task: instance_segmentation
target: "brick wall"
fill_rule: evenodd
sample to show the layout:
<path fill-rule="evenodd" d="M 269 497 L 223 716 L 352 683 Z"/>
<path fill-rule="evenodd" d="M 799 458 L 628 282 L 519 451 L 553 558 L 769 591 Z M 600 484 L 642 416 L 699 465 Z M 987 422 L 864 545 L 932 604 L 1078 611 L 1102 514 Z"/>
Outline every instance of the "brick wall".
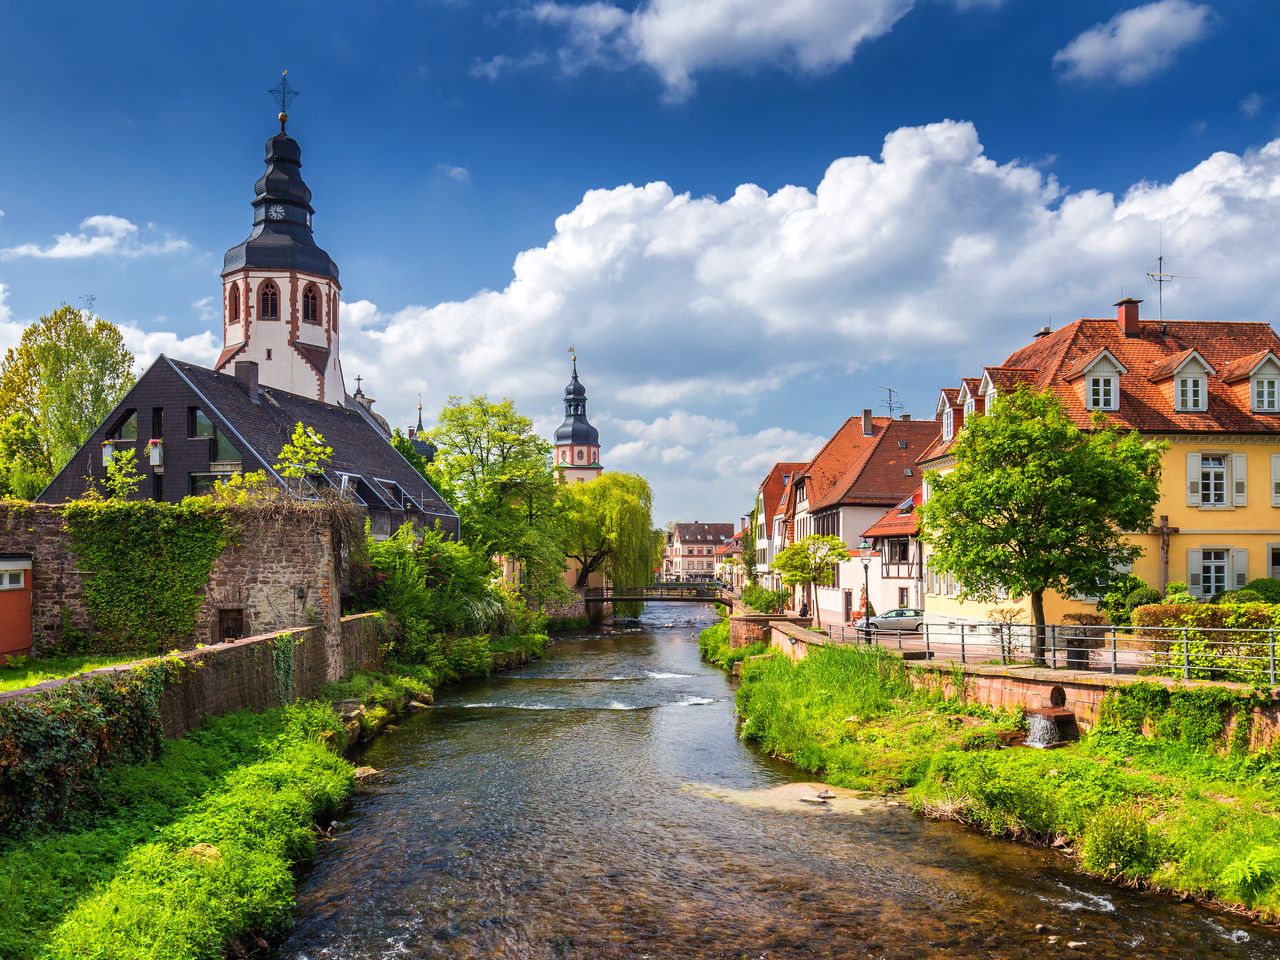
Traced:
<path fill-rule="evenodd" d="M 172 646 L 180 649 L 213 642 L 220 609 L 243 609 L 246 633 L 265 633 L 300 624 L 323 625 L 336 636 L 340 631 L 339 572 L 331 528 L 322 511 L 294 510 L 265 515 L 247 508 L 232 515 L 239 534 L 214 563 L 195 631 L 190 636 L 173 638 Z M 84 602 L 85 575 L 78 567 L 63 525 L 62 510 L 58 505 L 0 503 L 0 554 L 18 554 L 32 557 L 32 652 L 37 654 L 58 649 L 68 628 L 93 634 L 93 620 Z M 336 675 L 337 661 L 329 664 L 329 675 Z"/>
<path fill-rule="evenodd" d="M 789 623 L 805 628 L 811 625 L 813 618 L 783 617 L 776 615 L 736 615 L 730 616 L 730 648 L 738 648 L 757 643 L 771 643 L 771 625 L 775 623 Z"/>

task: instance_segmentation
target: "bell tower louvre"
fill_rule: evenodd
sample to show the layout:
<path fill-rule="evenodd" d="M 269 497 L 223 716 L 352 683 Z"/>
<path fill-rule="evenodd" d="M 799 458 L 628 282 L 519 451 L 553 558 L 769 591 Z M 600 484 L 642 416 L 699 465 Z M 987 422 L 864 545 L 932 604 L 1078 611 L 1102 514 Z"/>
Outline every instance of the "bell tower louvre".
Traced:
<path fill-rule="evenodd" d="M 312 231 L 311 192 L 301 176 L 301 151 L 298 142 L 286 134 L 287 106 L 296 94 L 285 76 L 273 91 L 280 107 L 280 132 L 266 141 L 266 169 L 255 185 L 253 227 L 248 238 L 226 252 L 222 274 L 224 299 L 224 347 L 214 367 L 218 372 L 233 373 L 237 361 L 256 361 L 261 384 L 335 405 L 343 405 L 346 397 L 339 354 L 339 273 L 335 262 L 315 242 Z"/>

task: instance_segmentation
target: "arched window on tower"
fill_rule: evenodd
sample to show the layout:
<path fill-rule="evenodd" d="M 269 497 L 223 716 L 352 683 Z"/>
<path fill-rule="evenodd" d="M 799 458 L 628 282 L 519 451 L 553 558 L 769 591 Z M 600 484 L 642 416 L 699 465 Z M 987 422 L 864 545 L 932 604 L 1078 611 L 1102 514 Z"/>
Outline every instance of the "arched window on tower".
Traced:
<path fill-rule="evenodd" d="M 314 284 L 307 284 L 303 292 L 302 305 L 302 318 L 304 322 L 316 324 L 320 324 L 319 300 L 317 290 Z"/>
<path fill-rule="evenodd" d="M 240 318 L 240 290 L 237 282 L 232 282 L 228 291 L 228 308 L 227 315 L 230 322 L 237 322 Z"/>
<path fill-rule="evenodd" d="M 259 297 L 260 303 L 260 309 L 259 318 L 263 320 L 279 320 L 279 290 L 273 281 L 268 280 L 262 284 Z"/>

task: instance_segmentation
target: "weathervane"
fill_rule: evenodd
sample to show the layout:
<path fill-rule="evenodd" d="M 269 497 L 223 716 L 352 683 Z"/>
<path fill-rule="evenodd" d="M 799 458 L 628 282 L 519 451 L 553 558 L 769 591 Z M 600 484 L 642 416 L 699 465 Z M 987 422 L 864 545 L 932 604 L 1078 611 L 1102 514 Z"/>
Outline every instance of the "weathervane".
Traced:
<path fill-rule="evenodd" d="M 288 72 L 286 68 L 282 73 L 280 82 L 268 91 L 276 100 L 279 110 L 278 118 L 281 124 L 281 131 L 283 134 L 288 118 L 287 110 L 289 106 L 301 92 L 289 85 L 287 76 Z"/>

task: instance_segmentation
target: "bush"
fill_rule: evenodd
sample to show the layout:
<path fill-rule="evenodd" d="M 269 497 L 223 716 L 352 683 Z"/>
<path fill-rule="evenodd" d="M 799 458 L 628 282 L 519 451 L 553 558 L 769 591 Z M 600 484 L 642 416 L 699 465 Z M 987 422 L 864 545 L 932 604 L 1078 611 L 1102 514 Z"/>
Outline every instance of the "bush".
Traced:
<path fill-rule="evenodd" d="M 747 606 L 761 614 L 775 614 L 783 612 L 791 593 L 785 588 L 777 590 L 768 590 L 753 584 L 745 587 L 742 593 L 742 600 Z"/>
<path fill-rule="evenodd" d="M 1170 581 L 1165 588 L 1165 597 L 1167 598 L 1173 595 L 1183 594 L 1189 592 L 1188 584 L 1184 581 Z"/>
<path fill-rule="evenodd" d="M 1103 807 L 1087 824 L 1081 844 L 1081 862 L 1086 869 L 1094 873 L 1113 878 L 1137 879 L 1149 876 L 1158 864 L 1160 859 L 1147 822 L 1148 816 L 1138 805 L 1126 803 Z"/>
<path fill-rule="evenodd" d="M 1231 602 L 1236 603 L 1257 603 L 1266 602 L 1263 596 L 1253 590 L 1247 588 L 1243 588 L 1234 592 L 1231 596 Z"/>
<path fill-rule="evenodd" d="M 1263 602 L 1275 604 L 1280 604 L 1280 579 L 1270 578 L 1258 578 L 1249 582 L 1243 589 L 1257 593 Z"/>
<path fill-rule="evenodd" d="M 1144 584 L 1130 593 L 1126 600 L 1127 611 L 1131 614 L 1136 607 L 1149 604 L 1160 603 L 1163 598 L 1161 592 Z"/>
<path fill-rule="evenodd" d="M 1107 613 L 1112 623 L 1127 624 L 1129 612 L 1133 606 L 1128 599 L 1139 589 L 1150 589 L 1144 581 L 1131 573 L 1117 576 L 1107 587 L 1098 605 L 1098 609 Z M 1157 594 L 1156 601 L 1161 598 Z"/>
<path fill-rule="evenodd" d="M 1184 663 L 1190 666 L 1190 678 L 1249 683 L 1269 683 L 1268 647 L 1267 636 L 1257 632 L 1280 628 L 1280 610 L 1267 603 L 1171 603 L 1167 597 L 1166 602 L 1139 607 L 1134 611 L 1133 622 L 1137 628 L 1162 627 L 1158 630 L 1137 629 L 1137 634 L 1150 641 L 1157 672 L 1173 676 L 1182 676 Z"/>

